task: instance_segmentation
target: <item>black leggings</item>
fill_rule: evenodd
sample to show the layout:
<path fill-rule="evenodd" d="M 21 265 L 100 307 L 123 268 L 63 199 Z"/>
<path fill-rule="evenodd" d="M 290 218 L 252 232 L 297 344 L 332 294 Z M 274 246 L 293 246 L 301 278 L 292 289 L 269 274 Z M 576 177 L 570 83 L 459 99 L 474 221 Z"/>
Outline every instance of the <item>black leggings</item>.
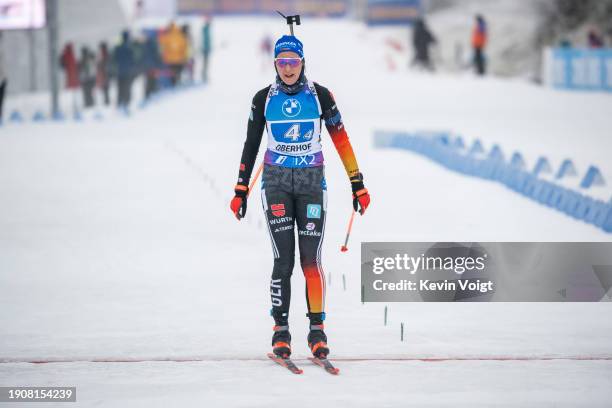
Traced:
<path fill-rule="evenodd" d="M 127 76 L 123 77 L 118 77 L 118 93 L 117 106 L 121 108 L 122 107 L 129 107 L 131 100 L 131 96 L 132 76 Z"/>
<path fill-rule="evenodd" d="M 272 244 L 274 264 L 270 286 L 272 305 L 272 314 L 277 324 L 285 326 L 288 317 L 291 293 L 290 279 L 293 271 L 295 255 L 295 238 L 294 225 L 297 224 L 298 240 L 301 267 L 306 281 L 306 297 L 309 314 L 320 314 L 324 312 L 325 302 L 325 277 L 321 264 L 321 251 L 325 227 L 326 207 L 326 192 L 323 166 L 297 169 L 265 165 L 263 175 L 262 200 Z"/>
<path fill-rule="evenodd" d="M 485 75 L 486 73 L 486 61 L 483 50 L 482 48 L 475 48 L 474 51 L 474 61 L 476 69 L 477 74 L 481 75 Z"/>

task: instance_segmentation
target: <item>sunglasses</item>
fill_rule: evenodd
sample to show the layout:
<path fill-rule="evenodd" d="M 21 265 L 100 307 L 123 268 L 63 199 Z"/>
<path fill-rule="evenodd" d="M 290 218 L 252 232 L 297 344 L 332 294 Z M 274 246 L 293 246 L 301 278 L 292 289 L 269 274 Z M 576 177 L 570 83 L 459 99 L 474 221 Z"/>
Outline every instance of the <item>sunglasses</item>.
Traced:
<path fill-rule="evenodd" d="M 279 68 L 283 68 L 286 66 L 290 66 L 291 68 L 295 68 L 299 66 L 302 62 L 303 58 L 275 58 L 275 63 Z"/>

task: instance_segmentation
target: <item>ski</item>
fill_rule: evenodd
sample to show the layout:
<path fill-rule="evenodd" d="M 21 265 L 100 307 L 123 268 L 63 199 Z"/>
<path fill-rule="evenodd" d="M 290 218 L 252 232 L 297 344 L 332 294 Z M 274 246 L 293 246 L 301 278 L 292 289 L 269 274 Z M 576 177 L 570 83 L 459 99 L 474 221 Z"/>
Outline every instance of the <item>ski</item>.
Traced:
<path fill-rule="evenodd" d="M 338 375 L 340 370 L 332 365 L 332 363 L 326 358 L 322 358 L 322 359 L 314 357 L 309 357 L 309 360 L 315 364 L 319 366 L 329 373 L 333 375 Z"/>
<path fill-rule="evenodd" d="M 283 367 L 287 368 L 290 371 L 295 374 L 302 374 L 303 370 L 296 366 L 294 362 L 289 358 L 282 358 L 275 355 L 271 353 L 268 353 L 267 356 L 276 363 Z"/>

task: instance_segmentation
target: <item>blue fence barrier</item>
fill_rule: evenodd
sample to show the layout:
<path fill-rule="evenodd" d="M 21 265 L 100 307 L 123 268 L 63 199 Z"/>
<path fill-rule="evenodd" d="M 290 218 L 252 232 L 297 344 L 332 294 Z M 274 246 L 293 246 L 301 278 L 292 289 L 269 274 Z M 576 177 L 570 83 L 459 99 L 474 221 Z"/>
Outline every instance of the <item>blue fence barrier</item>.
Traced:
<path fill-rule="evenodd" d="M 538 178 L 539 174 L 551 170 L 547 159 L 541 156 L 532 172 L 528 170 L 520 153 L 515 153 L 510 162 L 506 162 L 501 148 L 496 144 L 486 156 L 481 141 L 476 140 L 468 150 L 457 146 L 456 139 L 443 132 L 434 135 L 430 133 L 426 135 L 394 132 L 374 132 L 374 146 L 381 148 L 395 148 L 413 151 L 429 158 L 450 170 L 471 176 L 498 182 L 512 190 L 543 205 L 595 226 L 612 234 L 612 200 L 608 202 L 592 198 L 549 181 Z M 597 167 L 591 166 L 583 180 L 583 184 L 604 184 L 604 179 Z M 556 176 L 557 180 L 576 170 L 570 159 L 564 161 Z"/>
<path fill-rule="evenodd" d="M 545 55 L 543 67 L 544 70 L 543 75 L 545 82 L 554 87 L 562 89 L 601 91 L 612 92 L 612 49 L 586 49 L 557 48 L 545 50 Z"/>

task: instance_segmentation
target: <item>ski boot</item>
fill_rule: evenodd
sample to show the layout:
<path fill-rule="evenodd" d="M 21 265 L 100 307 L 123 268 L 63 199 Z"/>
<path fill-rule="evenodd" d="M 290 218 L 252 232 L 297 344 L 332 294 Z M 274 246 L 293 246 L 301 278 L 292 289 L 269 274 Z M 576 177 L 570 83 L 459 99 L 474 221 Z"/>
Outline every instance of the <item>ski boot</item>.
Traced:
<path fill-rule="evenodd" d="M 288 325 L 281 326 L 275 325 L 273 328 L 274 332 L 272 340 L 273 353 L 277 356 L 281 358 L 289 358 L 291 354 L 291 337 Z"/>
<path fill-rule="evenodd" d="M 308 345 L 314 357 L 321 359 L 326 358 L 330 351 L 327 345 L 327 338 L 323 330 L 325 325 L 321 324 L 310 324 L 310 331 L 308 335 Z"/>

